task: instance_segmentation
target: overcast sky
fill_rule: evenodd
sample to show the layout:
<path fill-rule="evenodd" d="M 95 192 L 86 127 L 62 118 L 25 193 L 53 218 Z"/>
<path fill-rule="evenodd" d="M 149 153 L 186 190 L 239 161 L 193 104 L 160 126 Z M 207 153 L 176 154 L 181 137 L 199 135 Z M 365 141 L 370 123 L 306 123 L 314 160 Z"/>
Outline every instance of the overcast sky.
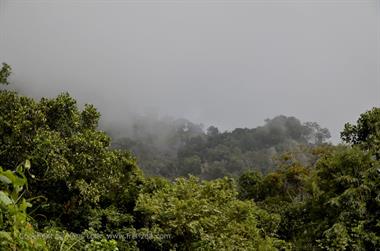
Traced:
<path fill-rule="evenodd" d="M 213 124 L 223 129 L 231 129 L 237 127 L 254 127 L 263 124 L 263 120 L 280 114 L 295 116 L 303 121 L 315 121 L 330 129 L 336 140 L 345 122 L 357 120 L 359 114 L 375 106 L 380 106 L 379 57 L 379 3 L 374 0 L 278 0 L 274 1 L 242 0 L 223 0 L 109 1 L 57 0 L 41 1 L 0 0 L 0 61 L 9 63 L 14 69 L 13 82 L 23 93 L 37 97 L 54 96 L 65 90 L 81 101 L 93 103 L 99 108 L 105 121 L 118 120 L 128 120 L 129 111 L 183 117 L 199 123 Z"/>

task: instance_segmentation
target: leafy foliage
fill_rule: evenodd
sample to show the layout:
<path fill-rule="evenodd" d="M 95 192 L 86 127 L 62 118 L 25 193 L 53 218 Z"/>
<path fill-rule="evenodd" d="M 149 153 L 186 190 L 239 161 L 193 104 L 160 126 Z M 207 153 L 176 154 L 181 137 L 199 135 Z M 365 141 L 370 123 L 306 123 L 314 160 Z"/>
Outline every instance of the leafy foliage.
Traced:
<path fill-rule="evenodd" d="M 40 238 L 30 223 L 26 209 L 32 205 L 23 197 L 27 183 L 27 180 L 24 174 L 24 169 L 30 169 L 30 163 L 28 160 L 25 164 L 18 166 L 15 171 L 3 170 L 0 166 L 0 211 L 0 246 L 2 250 L 47 250 L 46 244 L 43 238 Z"/>
<path fill-rule="evenodd" d="M 237 194 L 233 180 L 227 178 L 209 182 L 205 181 L 201 182 L 195 176 L 188 179 L 179 178 L 174 184 L 167 183 L 160 189 L 152 193 L 145 193 L 140 195 L 135 210 L 141 214 L 144 220 L 144 227 L 138 231 L 153 233 L 153 238 L 146 243 L 151 249 L 170 250 L 176 249 L 183 250 L 274 250 L 278 247 L 286 246 L 285 242 L 281 241 L 274 237 L 275 228 L 260 228 L 266 223 L 261 221 L 271 221 L 275 227 L 277 219 L 276 215 L 270 215 L 256 207 L 253 202 L 237 200 Z M 157 236 L 165 236 L 168 238 L 154 238 Z"/>
<path fill-rule="evenodd" d="M 377 159 L 380 159 L 380 108 L 373 108 L 373 109 L 364 113 L 360 115 L 356 125 L 353 125 L 349 123 L 345 124 L 344 130 L 341 134 L 342 139 L 347 143 L 359 146 L 363 149 L 373 151 Z"/>
<path fill-rule="evenodd" d="M 0 84 L 8 85 L 9 83 L 8 79 L 11 74 L 12 71 L 10 66 L 8 64 L 4 63 L 3 62 L 2 67 L 0 70 Z"/>
<path fill-rule="evenodd" d="M 109 191 L 121 191 L 117 194 L 122 196 L 124 188 L 119 185 L 126 181 L 135 182 L 136 187 L 142 178 L 134 160 L 128 153 L 109 149 L 110 139 L 106 134 L 96 129 L 99 115 L 92 106 L 86 105 L 82 112 L 77 109 L 75 100 L 67 94 L 63 94 L 54 99 L 43 98 L 40 102 L 36 102 L 32 99 L 20 96 L 16 93 L 9 91 L 1 91 L 0 96 L 1 137 L 0 160 L 5 167 L 11 168 L 26 159 L 30 159 L 33 167 L 28 174 L 36 178 L 30 180 L 29 195 L 46 199 L 47 203 L 36 209 L 35 213 L 51 219 L 55 219 L 58 225 L 63 221 L 70 224 L 70 229 L 77 231 L 83 230 L 89 224 L 84 217 L 92 207 L 96 207 L 116 195 Z M 125 203 L 133 205 L 133 195 L 129 194 L 132 200 Z"/>

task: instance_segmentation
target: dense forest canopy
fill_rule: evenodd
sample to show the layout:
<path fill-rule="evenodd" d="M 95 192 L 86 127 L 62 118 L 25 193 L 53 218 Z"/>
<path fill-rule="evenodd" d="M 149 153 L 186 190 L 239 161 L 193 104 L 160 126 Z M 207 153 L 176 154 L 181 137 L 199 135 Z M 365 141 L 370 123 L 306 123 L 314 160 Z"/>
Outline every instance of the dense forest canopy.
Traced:
<path fill-rule="evenodd" d="M 262 127 L 221 132 L 214 126 L 203 131 L 201 127 L 185 120 L 161 121 L 165 134 L 151 135 L 149 129 L 137 124 L 133 135 L 109 136 L 98 128 L 99 114 L 94 106 L 86 105 L 80 110 L 75 99 L 65 92 L 55 98 L 43 98 L 38 101 L 3 88 L 0 97 L 0 250 L 220 250 L 380 250 L 380 108 L 374 108 L 360 115 L 356 124 L 346 124 L 341 134 L 344 145 L 325 144 L 330 134 L 316 123 L 302 123 L 294 117 L 279 116 L 269 120 Z M 4 64 L 0 71 L 0 84 L 9 84 L 10 67 Z M 147 175 L 137 166 L 138 161 L 151 174 L 158 174 L 171 178 Z M 146 160 L 137 161 L 129 150 L 136 152 L 137 156 Z M 111 136 L 115 140 L 111 146 Z"/>
<path fill-rule="evenodd" d="M 237 128 L 230 132 L 219 132 L 218 127 L 212 126 L 203 131 L 202 125 L 198 125 L 184 119 L 179 120 L 141 117 L 134 122 L 127 130 L 113 129 L 108 130 L 113 139 L 113 147 L 120 149 L 126 149 L 131 151 L 137 156 L 139 165 L 149 175 L 159 175 L 170 178 L 189 175 L 195 175 L 205 179 L 213 179 L 227 176 L 237 176 L 248 170 L 257 170 L 266 173 L 275 168 L 274 158 L 286 152 L 298 148 L 313 147 L 324 143 L 331 137 L 328 129 L 322 128 L 315 122 L 302 123 L 294 117 L 287 117 L 282 115 L 265 121 L 265 125 L 253 129 L 243 128 Z M 308 161 L 308 155 L 300 156 L 304 162 Z"/>

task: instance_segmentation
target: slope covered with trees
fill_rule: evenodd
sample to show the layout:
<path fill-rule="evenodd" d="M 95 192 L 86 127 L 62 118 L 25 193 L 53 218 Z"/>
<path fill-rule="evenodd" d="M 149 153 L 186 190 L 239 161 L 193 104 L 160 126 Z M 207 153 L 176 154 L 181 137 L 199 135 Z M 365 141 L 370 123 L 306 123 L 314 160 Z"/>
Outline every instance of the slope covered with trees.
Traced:
<path fill-rule="evenodd" d="M 145 176 L 136 163 L 136 159 L 128 152 L 111 147 L 110 137 L 98 129 L 99 114 L 93 106 L 87 105 L 79 109 L 74 99 L 65 93 L 51 99 L 44 98 L 39 101 L 23 96 L 15 92 L 2 89 L 0 96 L 0 250 L 7 250 L 358 250 L 380 250 L 380 159 L 379 151 L 380 129 L 380 108 L 375 108 L 362 114 L 356 124 L 346 124 L 342 133 L 343 145 L 321 144 L 328 133 L 314 124 L 302 124 L 294 118 L 279 117 L 268 121 L 264 127 L 253 129 L 238 129 L 232 132 L 219 133 L 213 127 L 206 133 L 199 131 L 185 140 L 186 144 L 180 146 L 178 156 L 191 156 L 196 152 L 203 165 L 213 161 L 211 154 L 218 145 L 227 145 L 228 152 L 235 147 L 245 151 L 255 151 L 261 135 L 266 134 L 264 142 L 272 142 L 270 147 L 277 147 L 286 141 L 288 146 L 281 150 L 271 169 L 245 171 L 238 177 L 225 177 L 208 181 L 194 176 L 170 180 L 162 177 Z M 11 68 L 6 65 L 0 70 L 0 82 L 7 85 Z M 290 123 L 285 133 L 278 128 L 279 124 L 283 126 Z M 291 134 L 289 130 L 301 130 Z M 191 149 L 187 155 L 185 149 Z"/>
<path fill-rule="evenodd" d="M 206 179 L 213 179 L 228 176 L 237 176 L 248 170 L 257 170 L 265 173 L 275 168 L 275 158 L 285 152 L 299 148 L 308 148 L 325 143 L 330 137 L 330 133 L 326 128 L 322 128 L 315 122 L 302 123 L 294 117 L 278 116 L 272 119 L 267 119 L 264 126 L 251 129 L 243 128 L 238 128 L 230 132 L 219 132 L 218 128 L 211 126 L 205 132 L 201 125 L 197 125 L 186 120 L 157 119 L 142 117 L 134 122 L 131 130 L 118 130 L 118 134 L 113 129 L 109 129 L 113 139 L 113 146 L 118 149 L 128 149 L 135 154 L 142 169 L 149 175 L 158 175 L 170 178 L 181 176 L 194 175 Z M 298 150 L 300 159 L 305 162 L 310 161 L 308 155 L 301 154 L 303 150 Z"/>

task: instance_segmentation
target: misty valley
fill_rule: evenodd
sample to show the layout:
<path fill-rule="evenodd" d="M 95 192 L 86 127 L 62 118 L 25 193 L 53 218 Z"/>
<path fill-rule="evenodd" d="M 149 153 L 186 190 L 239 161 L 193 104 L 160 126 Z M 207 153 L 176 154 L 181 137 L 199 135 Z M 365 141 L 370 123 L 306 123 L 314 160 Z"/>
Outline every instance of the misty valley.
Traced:
<path fill-rule="evenodd" d="M 254 128 L 242 128 L 221 132 L 214 126 L 204 128 L 185 119 L 153 118 L 142 115 L 129 126 L 115 125 L 103 128 L 107 133 L 99 129 L 100 114 L 93 105 L 87 104 L 80 108 L 74 98 L 65 92 L 53 98 L 34 99 L 12 90 L 10 82 L 11 67 L 4 63 L 0 72 L 0 81 L 3 87 L 0 91 L 0 209 L 0 250 L 257 250 L 378 250 L 380 246 L 380 108 L 374 108 L 359 115 L 356 123 L 343 125 L 340 144 L 329 143 L 330 131 L 315 122 L 302 122 L 296 118 L 282 115 L 266 120 L 264 125 Z"/>

